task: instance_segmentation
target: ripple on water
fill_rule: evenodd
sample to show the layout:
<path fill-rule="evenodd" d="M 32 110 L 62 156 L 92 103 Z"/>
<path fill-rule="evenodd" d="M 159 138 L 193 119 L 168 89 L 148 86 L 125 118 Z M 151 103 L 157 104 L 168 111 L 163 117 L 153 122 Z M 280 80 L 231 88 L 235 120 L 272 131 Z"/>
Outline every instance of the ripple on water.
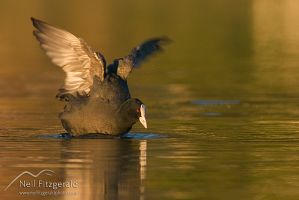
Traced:
<path fill-rule="evenodd" d="M 108 135 L 100 134 L 87 134 L 74 137 L 69 134 L 65 133 L 62 133 L 58 134 L 44 134 L 36 136 L 39 138 L 52 139 L 138 139 L 136 140 L 143 139 L 154 139 L 165 138 L 168 136 L 155 133 L 127 133 L 121 137 Z"/>
<path fill-rule="evenodd" d="M 238 100 L 195 100 L 191 102 L 192 104 L 199 105 L 233 105 L 240 104 L 240 101 Z"/>

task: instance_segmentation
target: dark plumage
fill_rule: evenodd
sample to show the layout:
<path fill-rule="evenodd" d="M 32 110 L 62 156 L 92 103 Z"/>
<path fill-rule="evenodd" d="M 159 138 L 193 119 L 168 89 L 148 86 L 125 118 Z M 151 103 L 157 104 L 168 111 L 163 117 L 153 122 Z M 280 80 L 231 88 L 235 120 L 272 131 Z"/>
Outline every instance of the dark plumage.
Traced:
<path fill-rule="evenodd" d="M 112 64 L 106 66 L 106 62 L 104 57 L 100 52 L 96 52 L 91 49 L 84 40 L 64 30 L 52 26 L 37 19 L 31 18 L 33 25 L 36 29 L 32 32 L 39 42 L 42 48 L 51 59 L 53 63 L 62 68 L 66 73 L 65 82 L 56 97 L 67 102 L 63 112 L 59 116 L 63 126 L 67 132 L 73 135 L 78 135 L 92 133 L 97 133 L 113 135 L 120 135 L 129 131 L 138 120 L 147 128 L 145 116 L 145 106 L 139 99 L 131 98 L 127 82 L 127 78 L 132 69 L 138 67 L 144 60 L 162 49 L 162 45 L 169 42 L 169 38 L 154 38 L 146 41 L 132 50 L 130 54 L 122 58 L 114 60 Z"/>

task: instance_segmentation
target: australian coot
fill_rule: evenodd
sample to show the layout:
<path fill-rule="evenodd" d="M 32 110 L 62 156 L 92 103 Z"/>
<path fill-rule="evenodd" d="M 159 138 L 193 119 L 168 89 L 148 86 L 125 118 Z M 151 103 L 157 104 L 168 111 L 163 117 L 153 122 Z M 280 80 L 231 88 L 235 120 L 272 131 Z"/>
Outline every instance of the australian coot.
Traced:
<path fill-rule="evenodd" d="M 132 50 L 129 55 L 119 59 L 115 59 L 112 64 L 106 66 L 106 62 L 104 56 L 99 52 L 93 51 L 89 45 L 82 39 L 64 30 L 57 28 L 37 19 L 31 18 L 34 27 L 36 28 L 33 33 L 43 49 L 54 64 L 62 68 L 65 72 L 66 76 L 64 84 L 57 94 L 57 98 L 66 102 L 64 110 L 59 116 L 63 126 L 67 132 L 74 136 L 84 135 L 85 134 L 96 133 L 119 136 L 129 131 L 135 123 L 139 120 L 144 127 L 147 128 L 147 124 L 145 116 L 146 112 L 146 107 L 138 98 L 131 98 L 127 82 L 128 76 L 132 70 L 137 67 L 148 57 L 162 50 L 162 45 L 166 44 L 170 41 L 167 37 L 157 38 L 153 38 L 146 41 Z"/>

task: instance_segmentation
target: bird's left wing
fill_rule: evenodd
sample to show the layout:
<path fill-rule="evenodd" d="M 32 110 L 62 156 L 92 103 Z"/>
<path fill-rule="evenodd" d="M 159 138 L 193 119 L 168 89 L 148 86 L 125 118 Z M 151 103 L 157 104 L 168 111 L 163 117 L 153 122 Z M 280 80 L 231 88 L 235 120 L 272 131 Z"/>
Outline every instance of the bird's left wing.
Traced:
<path fill-rule="evenodd" d="M 59 28 L 54 27 L 42 21 L 37 19 L 31 18 L 31 19 L 36 30 L 33 31 L 34 35 L 40 43 L 41 47 L 51 59 L 53 63 L 62 68 L 66 72 L 66 76 L 65 80 L 64 85 L 59 91 L 57 96 L 63 99 L 67 94 L 71 94 L 75 96 L 79 95 L 83 96 L 88 94 L 93 84 L 93 80 L 94 76 L 98 76 L 100 80 L 103 80 L 105 75 L 105 62 L 102 55 L 100 56 L 91 49 L 83 39 L 79 38 L 68 32 Z"/>

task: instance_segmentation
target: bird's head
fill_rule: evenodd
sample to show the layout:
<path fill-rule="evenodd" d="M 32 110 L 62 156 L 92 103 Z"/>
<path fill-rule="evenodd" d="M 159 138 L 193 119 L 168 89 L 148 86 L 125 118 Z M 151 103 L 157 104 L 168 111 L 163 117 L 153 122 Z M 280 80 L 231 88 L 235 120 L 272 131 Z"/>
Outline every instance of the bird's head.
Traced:
<path fill-rule="evenodd" d="M 139 99 L 133 98 L 134 99 L 130 99 L 123 103 L 123 104 L 121 107 L 120 111 L 125 118 L 124 120 L 128 121 L 126 122 L 130 122 L 133 124 L 137 122 L 139 120 L 142 125 L 146 128 L 147 128 L 146 115 L 146 107 Z"/>

